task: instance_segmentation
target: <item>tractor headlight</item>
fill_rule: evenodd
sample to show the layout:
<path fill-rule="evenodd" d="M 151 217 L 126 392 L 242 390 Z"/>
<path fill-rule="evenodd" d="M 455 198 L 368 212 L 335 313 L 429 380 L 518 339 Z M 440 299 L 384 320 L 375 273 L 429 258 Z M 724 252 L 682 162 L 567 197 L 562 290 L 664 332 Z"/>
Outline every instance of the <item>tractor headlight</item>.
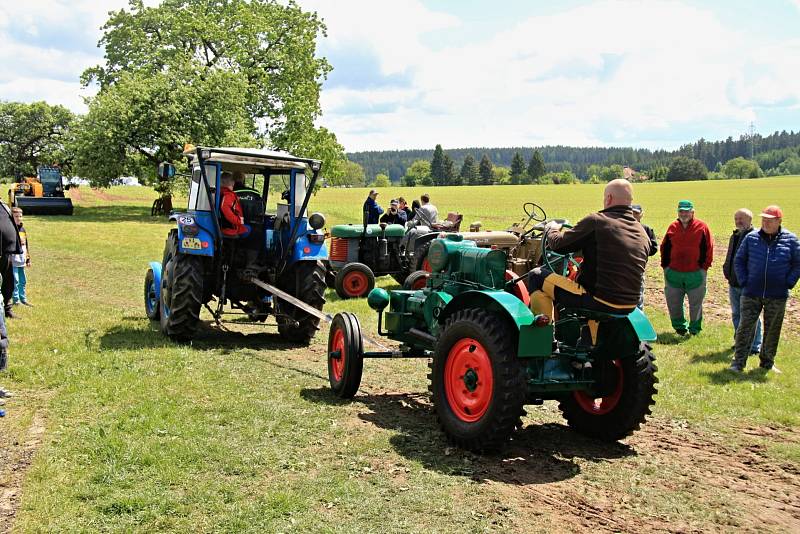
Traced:
<path fill-rule="evenodd" d="M 316 212 L 310 215 L 308 220 L 309 224 L 314 230 L 318 230 L 324 227 L 326 221 L 324 215 L 320 213 Z"/>

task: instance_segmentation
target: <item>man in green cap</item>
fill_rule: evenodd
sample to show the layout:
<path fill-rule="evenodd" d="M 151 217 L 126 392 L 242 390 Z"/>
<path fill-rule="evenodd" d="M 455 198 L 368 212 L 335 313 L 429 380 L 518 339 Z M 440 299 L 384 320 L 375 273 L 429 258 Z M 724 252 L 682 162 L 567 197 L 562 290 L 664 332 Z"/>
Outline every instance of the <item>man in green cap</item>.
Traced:
<path fill-rule="evenodd" d="M 708 225 L 694 216 L 694 204 L 689 200 L 681 200 L 678 204 L 678 218 L 669 226 L 661 243 L 661 265 L 664 270 L 665 282 L 665 297 L 673 328 L 680 335 L 690 334 L 695 335 L 702 330 L 702 306 L 706 291 L 707 271 L 712 264 L 713 254 L 713 241 Z M 688 299 L 689 309 L 689 320 L 687 323 L 684 312 L 684 299 Z"/>

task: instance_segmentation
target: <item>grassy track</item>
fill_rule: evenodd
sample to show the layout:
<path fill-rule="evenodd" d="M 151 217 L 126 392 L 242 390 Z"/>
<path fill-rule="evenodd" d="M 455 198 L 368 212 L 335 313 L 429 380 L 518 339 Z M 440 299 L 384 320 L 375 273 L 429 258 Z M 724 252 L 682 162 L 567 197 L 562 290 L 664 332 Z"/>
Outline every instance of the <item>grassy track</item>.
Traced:
<path fill-rule="evenodd" d="M 800 339 L 787 334 L 777 357 L 782 375 L 733 377 L 723 370 L 729 361 L 732 332 L 727 322 L 711 322 L 701 336 L 683 341 L 673 338 L 663 311 L 648 308 L 660 335 L 656 348 L 661 380 L 655 416 L 646 428 L 622 445 L 606 446 L 583 439 L 565 428 L 554 404 L 530 408 L 525 427 L 502 456 L 480 457 L 450 448 L 442 438 L 428 404 L 425 361 L 368 362 L 360 395 L 351 403 L 336 402 L 327 392 L 324 329 L 309 348 L 286 345 L 272 332 L 241 326 L 228 333 L 207 329 L 191 347 L 171 344 L 144 318 L 141 291 L 146 262 L 160 257 L 169 224 L 152 220 L 147 213 L 155 194 L 144 188 L 115 188 L 99 194 L 81 187 L 75 217 L 27 218 L 34 264 L 29 273 L 29 295 L 36 308 L 20 310 L 21 319 L 10 321 L 11 370 L 0 377 L 0 384 L 16 392 L 0 422 L 0 532 L 13 521 L 17 531 L 251 531 L 396 532 L 597 530 L 604 531 L 723 529 L 790 531 L 800 529 L 800 380 Z M 735 208 L 748 206 L 755 211 L 775 201 L 784 207 L 787 228 L 800 231 L 800 177 L 757 180 L 636 186 L 637 200 L 646 206 L 646 220 L 661 233 L 673 216 L 677 200 L 689 197 L 724 247 Z M 522 216 L 522 201 L 537 201 L 551 214 L 575 220 L 600 204 L 601 186 L 520 186 L 514 187 L 430 189 L 440 212 L 455 209 L 495 230 Z M 322 190 L 311 206 L 327 214 L 330 224 L 357 220 L 366 190 Z M 354 310 L 368 333 L 375 333 L 374 317 L 363 301 L 342 302 L 329 290 L 326 311 Z M 393 194 L 409 197 L 423 190 L 398 189 L 381 193 L 384 205 Z M 650 286 L 658 288 L 658 267 L 651 265 Z M 718 264 L 712 271 L 712 284 L 723 287 Z"/>

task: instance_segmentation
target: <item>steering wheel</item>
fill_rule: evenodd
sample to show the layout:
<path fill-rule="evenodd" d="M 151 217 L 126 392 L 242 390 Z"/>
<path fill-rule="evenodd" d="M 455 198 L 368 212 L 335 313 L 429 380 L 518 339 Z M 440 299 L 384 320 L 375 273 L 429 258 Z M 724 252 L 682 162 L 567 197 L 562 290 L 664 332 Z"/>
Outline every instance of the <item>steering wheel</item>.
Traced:
<path fill-rule="evenodd" d="M 547 232 L 543 231 L 541 235 L 541 251 L 542 263 L 552 272 L 564 276 L 569 277 L 571 272 L 570 266 L 576 269 L 580 266 L 580 261 L 575 258 L 573 253 L 561 254 L 553 251 L 548 247 Z M 561 272 L 558 272 L 551 262 L 563 261 Z M 562 228 L 572 228 L 572 225 L 562 221 Z M 552 219 L 546 222 L 558 222 Z"/>
<path fill-rule="evenodd" d="M 546 221 L 547 217 L 546 213 L 542 207 L 532 202 L 526 202 L 523 206 L 523 211 L 528 218 L 521 227 L 525 228 L 532 221 L 536 223 L 542 223 Z M 540 224 L 536 224 L 524 232 L 520 237 L 526 237 L 540 227 Z"/>

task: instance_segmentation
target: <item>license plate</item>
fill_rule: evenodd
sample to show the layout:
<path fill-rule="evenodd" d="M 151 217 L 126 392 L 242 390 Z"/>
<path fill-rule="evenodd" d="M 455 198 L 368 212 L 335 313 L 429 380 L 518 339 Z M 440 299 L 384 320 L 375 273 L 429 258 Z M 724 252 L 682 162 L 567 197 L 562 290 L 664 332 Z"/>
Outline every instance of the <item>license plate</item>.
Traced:
<path fill-rule="evenodd" d="M 182 241 L 182 248 L 187 249 L 191 249 L 198 250 L 202 248 L 202 244 L 199 238 L 195 238 L 185 237 Z"/>

